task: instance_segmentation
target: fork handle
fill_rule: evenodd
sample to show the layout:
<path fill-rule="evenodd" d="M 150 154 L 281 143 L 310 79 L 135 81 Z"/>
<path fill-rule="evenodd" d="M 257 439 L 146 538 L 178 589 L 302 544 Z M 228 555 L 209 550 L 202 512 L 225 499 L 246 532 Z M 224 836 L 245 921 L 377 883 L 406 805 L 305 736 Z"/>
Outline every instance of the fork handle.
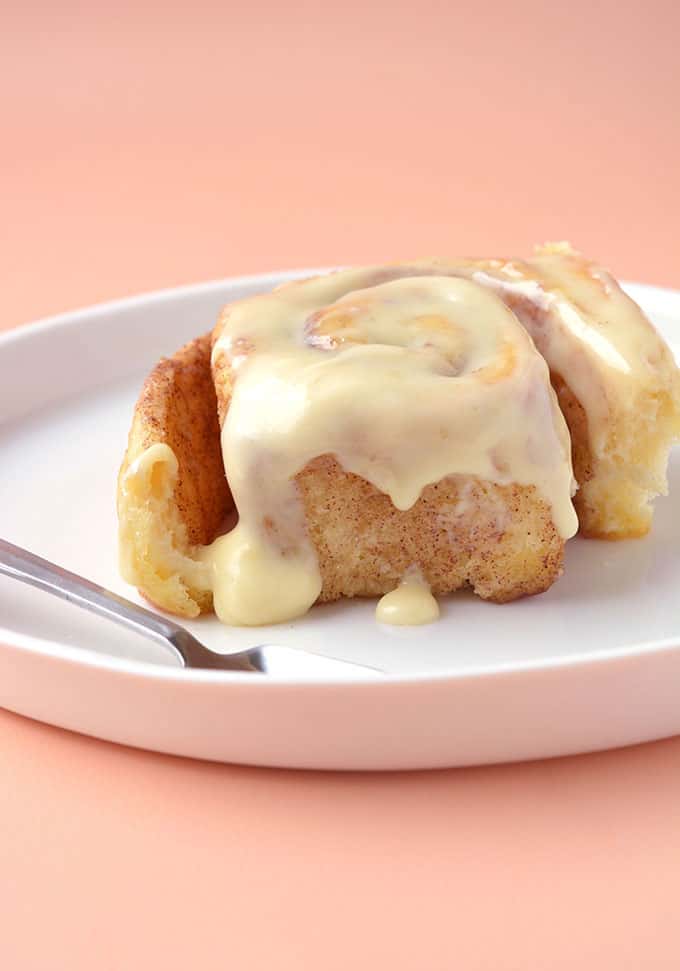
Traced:
<path fill-rule="evenodd" d="M 247 652 L 231 655 L 222 655 L 209 650 L 180 625 L 86 579 L 0 538 L 0 573 L 22 581 L 128 628 L 172 648 L 186 667 L 238 670 L 254 670 L 253 660 Z"/>

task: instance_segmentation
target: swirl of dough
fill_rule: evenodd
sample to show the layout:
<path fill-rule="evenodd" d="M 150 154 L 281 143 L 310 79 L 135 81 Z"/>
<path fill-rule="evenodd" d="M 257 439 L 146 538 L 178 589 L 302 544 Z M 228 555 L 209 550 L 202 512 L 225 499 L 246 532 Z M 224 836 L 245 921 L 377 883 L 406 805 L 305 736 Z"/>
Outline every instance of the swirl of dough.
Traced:
<path fill-rule="evenodd" d="M 487 306 L 482 328 L 476 303 L 480 298 L 479 293 L 461 285 L 459 279 L 448 277 L 413 277 L 409 276 L 350 293 L 331 304 L 315 311 L 306 319 L 304 327 L 305 340 L 311 346 L 327 350 L 337 350 L 351 346 L 371 344 L 407 348 L 419 356 L 413 362 L 431 368 L 434 373 L 457 377 L 470 372 L 480 382 L 494 382 L 510 375 L 517 361 L 516 344 L 525 342 L 514 321 L 506 314 L 498 313 L 498 306 L 492 314 Z"/>

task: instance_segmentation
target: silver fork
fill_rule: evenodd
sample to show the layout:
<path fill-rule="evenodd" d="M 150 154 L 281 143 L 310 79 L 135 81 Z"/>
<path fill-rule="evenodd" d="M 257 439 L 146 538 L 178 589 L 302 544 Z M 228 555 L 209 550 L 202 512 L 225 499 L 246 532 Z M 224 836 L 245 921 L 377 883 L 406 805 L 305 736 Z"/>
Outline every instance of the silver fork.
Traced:
<path fill-rule="evenodd" d="M 368 665 L 331 658 L 279 645 L 262 644 L 237 653 L 221 654 L 209 649 L 183 627 L 171 620 L 144 608 L 84 578 L 52 563 L 26 550 L 0 539 L 0 573 L 22 581 L 111 620 L 172 648 L 179 657 L 184 667 L 257 673 L 281 672 L 290 669 L 296 673 L 332 676 L 355 669 L 375 673 L 383 673 Z"/>

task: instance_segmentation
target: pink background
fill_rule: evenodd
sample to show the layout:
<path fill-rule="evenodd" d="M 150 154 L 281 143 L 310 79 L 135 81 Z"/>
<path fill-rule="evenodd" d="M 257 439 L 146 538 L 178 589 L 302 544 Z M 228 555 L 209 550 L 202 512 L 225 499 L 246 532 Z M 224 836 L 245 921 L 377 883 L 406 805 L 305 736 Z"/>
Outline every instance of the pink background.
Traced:
<path fill-rule="evenodd" d="M 525 252 L 537 240 L 567 238 L 627 278 L 680 287 L 680 74 L 677 57 L 680 8 L 674 1 L 414 3 L 213 3 L 51 2 L 14 4 L 0 13 L 0 268 L 0 327 L 127 293 L 244 272 L 427 255 Z M 680 961 L 680 739 L 584 758 L 474 770 L 365 776 L 275 772 L 187 762 L 98 743 L 0 712 L 0 967 L 20 971 L 150 968 L 339 969 L 675 969 Z"/>

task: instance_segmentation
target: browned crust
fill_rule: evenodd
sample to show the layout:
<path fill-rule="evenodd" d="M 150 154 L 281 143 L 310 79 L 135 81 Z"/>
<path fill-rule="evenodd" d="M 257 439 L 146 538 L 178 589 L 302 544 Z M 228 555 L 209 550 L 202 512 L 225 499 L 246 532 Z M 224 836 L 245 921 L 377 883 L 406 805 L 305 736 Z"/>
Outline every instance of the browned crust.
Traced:
<path fill-rule="evenodd" d="M 211 339 L 208 333 L 188 343 L 170 358 L 162 359 L 150 373 L 146 379 L 135 409 L 126 452 L 119 478 L 119 483 L 131 463 L 149 447 L 158 443 L 165 443 L 173 450 L 178 463 L 178 474 L 174 492 L 174 500 L 179 517 L 185 525 L 189 544 L 201 546 L 212 541 L 233 503 L 224 472 L 221 453 L 217 403 L 210 366 Z"/>
<path fill-rule="evenodd" d="M 404 511 L 396 509 L 389 498 L 364 479 L 344 470 L 333 456 L 328 455 L 312 460 L 296 478 L 304 504 L 309 535 L 316 549 L 323 583 L 320 601 L 356 596 L 378 596 L 393 590 L 410 566 L 419 565 L 434 594 L 444 594 L 469 586 L 481 597 L 500 603 L 547 590 L 561 573 L 564 544 L 552 521 L 551 510 L 532 487 L 493 484 L 468 476 L 453 476 L 427 487 L 413 507 Z"/>
<path fill-rule="evenodd" d="M 136 406 L 118 484 L 119 547 L 121 572 L 145 597 L 167 610 L 189 618 L 212 609 L 212 593 L 206 567 L 200 559 L 200 548 L 213 540 L 233 504 L 222 465 L 217 405 L 210 368 L 210 338 L 207 334 L 182 347 L 172 358 L 161 360 L 147 377 Z M 136 465 L 136 460 L 148 455 L 148 459 Z"/>

